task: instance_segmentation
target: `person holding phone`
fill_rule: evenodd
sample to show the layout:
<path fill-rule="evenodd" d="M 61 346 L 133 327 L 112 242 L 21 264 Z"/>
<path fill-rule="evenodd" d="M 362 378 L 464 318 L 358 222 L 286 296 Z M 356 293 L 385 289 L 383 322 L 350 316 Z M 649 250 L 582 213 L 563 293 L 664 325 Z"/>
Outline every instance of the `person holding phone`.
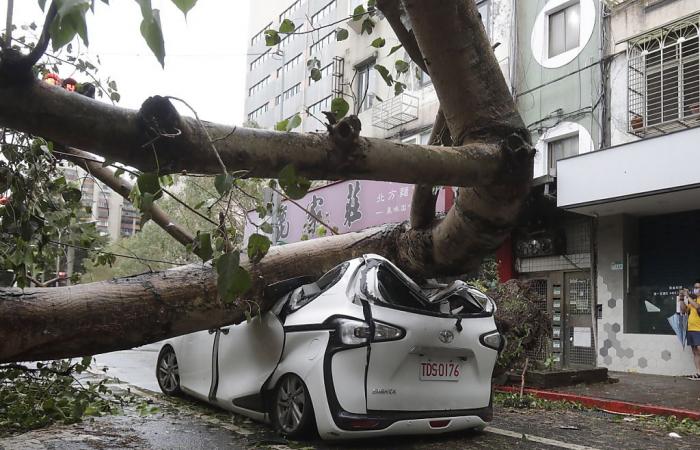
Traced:
<path fill-rule="evenodd" d="M 679 304 L 681 313 L 688 313 L 688 325 L 686 337 L 686 341 L 692 350 L 696 372 L 695 374 L 688 377 L 688 379 L 700 381 L 700 299 L 700 280 L 696 280 L 694 284 L 692 294 L 688 293 L 687 289 L 682 290 L 679 296 Z"/>

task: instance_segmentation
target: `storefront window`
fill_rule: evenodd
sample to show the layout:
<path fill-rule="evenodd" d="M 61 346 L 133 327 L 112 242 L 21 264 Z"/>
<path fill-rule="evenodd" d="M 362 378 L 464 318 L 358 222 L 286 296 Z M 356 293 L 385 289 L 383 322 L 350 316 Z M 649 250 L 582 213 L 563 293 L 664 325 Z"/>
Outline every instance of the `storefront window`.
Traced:
<path fill-rule="evenodd" d="M 686 288 L 692 291 L 693 282 L 700 277 L 700 210 L 673 214 L 642 217 L 632 222 L 626 233 L 634 237 L 633 242 L 629 241 L 630 246 L 622 265 L 627 271 L 627 290 L 625 332 L 647 334 L 674 334 L 666 318 L 676 313 L 676 299 L 679 289 Z"/>

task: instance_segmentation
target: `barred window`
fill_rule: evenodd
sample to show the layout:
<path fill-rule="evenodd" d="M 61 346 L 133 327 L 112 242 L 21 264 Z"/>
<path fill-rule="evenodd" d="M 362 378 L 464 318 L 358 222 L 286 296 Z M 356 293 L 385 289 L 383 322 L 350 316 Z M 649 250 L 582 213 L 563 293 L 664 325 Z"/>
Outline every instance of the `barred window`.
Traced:
<path fill-rule="evenodd" d="M 252 120 L 251 121 L 256 119 L 268 111 L 269 102 L 261 106 L 255 110 L 248 114 L 248 120 Z"/>
<path fill-rule="evenodd" d="M 698 25 L 698 16 L 664 29 L 660 29 L 629 43 L 628 54 L 628 77 L 629 131 L 639 135 L 659 134 L 700 124 L 700 78 Z"/>
<path fill-rule="evenodd" d="M 330 110 L 331 96 L 329 96 L 311 105 L 307 110 L 309 114 L 316 115 L 325 110 Z"/>
<path fill-rule="evenodd" d="M 299 54 L 284 64 L 284 66 L 277 69 L 277 75 L 278 79 L 281 75 L 283 70 L 286 73 L 297 65 L 301 60 L 301 54 Z"/>
<path fill-rule="evenodd" d="M 323 7 L 311 17 L 311 24 L 317 24 L 322 19 L 326 17 L 335 9 L 337 4 L 336 0 L 332 0 Z"/>
<path fill-rule="evenodd" d="M 264 78 L 251 87 L 249 89 L 249 96 L 251 96 L 262 90 L 268 83 L 270 78 L 270 76 L 269 75 Z"/>
<path fill-rule="evenodd" d="M 330 43 L 334 36 L 336 32 L 337 31 L 333 31 L 331 32 L 312 44 L 310 47 L 310 53 L 315 53 L 319 51 L 328 44 Z"/>
<path fill-rule="evenodd" d="M 279 21 L 281 22 L 285 19 L 289 18 L 291 19 L 292 18 L 292 14 L 297 10 L 298 10 L 301 4 L 301 0 L 295 0 L 291 5 L 291 6 L 286 9 L 281 13 L 279 17 Z"/>
<path fill-rule="evenodd" d="M 270 50 L 268 49 L 262 54 L 257 58 L 250 63 L 250 69 L 251 71 L 263 64 L 264 62 L 268 60 L 271 56 Z"/>
<path fill-rule="evenodd" d="M 265 32 L 268 28 L 269 30 L 272 25 L 272 22 L 268 24 L 251 38 L 251 46 L 253 46 L 260 42 L 264 40 Z"/>
<path fill-rule="evenodd" d="M 290 88 L 284 91 L 284 99 L 287 100 L 289 99 L 300 92 L 300 89 L 301 83 L 296 84 Z"/>

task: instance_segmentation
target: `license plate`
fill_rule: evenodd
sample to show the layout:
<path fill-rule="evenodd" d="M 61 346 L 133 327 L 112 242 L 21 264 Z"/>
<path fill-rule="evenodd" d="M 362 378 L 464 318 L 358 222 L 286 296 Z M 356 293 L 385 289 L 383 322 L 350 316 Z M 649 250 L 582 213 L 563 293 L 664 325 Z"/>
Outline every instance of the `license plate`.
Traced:
<path fill-rule="evenodd" d="M 461 364 L 451 361 L 422 361 L 419 366 L 419 379 L 422 381 L 458 381 L 461 373 Z"/>

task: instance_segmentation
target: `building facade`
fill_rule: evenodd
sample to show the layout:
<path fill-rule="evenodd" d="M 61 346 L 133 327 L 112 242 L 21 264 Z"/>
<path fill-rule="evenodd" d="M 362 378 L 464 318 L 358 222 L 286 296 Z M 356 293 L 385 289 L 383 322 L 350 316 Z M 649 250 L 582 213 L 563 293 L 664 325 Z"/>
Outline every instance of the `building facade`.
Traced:
<path fill-rule="evenodd" d="M 140 228 L 141 220 L 139 211 L 127 200 L 104 184 L 96 180 L 83 170 L 77 166 L 69 167 L 62 167 L 64 175 L 68 181 L 73 181 L 80 185 L 82 196 L 81 201 L 84 206 L 89 209 L 93 221 L 95 221 L 97 230 L 101 234 L 109 237 L 112 242 L 121 237 L 133 236 Z"/>
<path fill-rule="evenodd" d="M 673 375 L 694 373 L 690 349 L 683 350 L 667 319 L 676 312 L 676 294 L 681 287 L 690 288 L 700 276 L 695 254 L 700 248 L 700 239 L 697 232 L 700 218 L 700 199 L 698 195 L 700 154 L 697 149 L 700 138 L 700 76 L 698 38 L 700 4 L 692 0 L 628 0 L 608 3 L 605 46 L 605 58 L 609 63 L 608 144 L 604 150 L 564 160 L 557 165 L 558 207 L 594 218 L 596 225 L 596 295 L 601 314 L 598 320 L 597 362 L 601 366 L 616 370 Z"/>
<path fill-rule="evenodd" d="M 700 172 L 693 167 L 700 162 L 697 146 L 700 139 L 700 51 L 698 41 L 700 6 L 695 0 L 490 0 L 477 3 L 496 55 L 535 146 L 533 193 L 527 212 L 507 245 L 513 256 L 500 261 L 520 278 L 531 280 L 553 322 L 552 336 L 531 357 L 569 368 L 601 366 L 613 370 L 681 376 L 694 371 L 689 349 L 683 349 L 666 319 L 675 313 L 675 295 L 680 287 L 690 287 L 700 273 L 694 257 L 700 246 L 697 230 L 700 223 Z M 391 69 L 397 59 L 410 60 L 401 50 L 389 55 L 389 49 L 398 44 L 388 24 L 378 15 L 374 34 L 366 35 L 348 16 L 360 2 L 344 0 L 281 0 L 252 4 L 247 109 L 248 118 L 266 129 L 298 112 L 303 116 L 303 132 L 324 130 L 322 111 L 329 110 L 332 98 L 342 95 L 363 122 L 363 135 L 426 144 L 439 103 L 426 75 L 406 77 L 407 90 L 396 97 L 373 68 L 377 63 Z M 408 187 L 350 182 L 335 183 L 309 194 L 301 203 L 344 232 L 407 218 L 411 202 L 395 194 L 397 204 L 381 209 L 391 192 L 401 193 Z M 282 202 L 292 220 L 285 226 L 293 240 L 315 237 L 308 214 Z M 293 20 L 300 34 L 291 35 L 274 47 L 265 47 L 264 29 L 276 28 L 285 17 Z M 323 78 L 313 82 L 306 64 L 317 58 Z M 349 38 L 339 42 L 334 35 L 337 25 L 349 30 Z M 444 191 L 439 208 L 449 208 L 452 192 Z M 378 50 L 369 44 L 380 35 L 387 44 Z M 276 226 L 277 233 L 285 230 L 284 220 Z"/>

